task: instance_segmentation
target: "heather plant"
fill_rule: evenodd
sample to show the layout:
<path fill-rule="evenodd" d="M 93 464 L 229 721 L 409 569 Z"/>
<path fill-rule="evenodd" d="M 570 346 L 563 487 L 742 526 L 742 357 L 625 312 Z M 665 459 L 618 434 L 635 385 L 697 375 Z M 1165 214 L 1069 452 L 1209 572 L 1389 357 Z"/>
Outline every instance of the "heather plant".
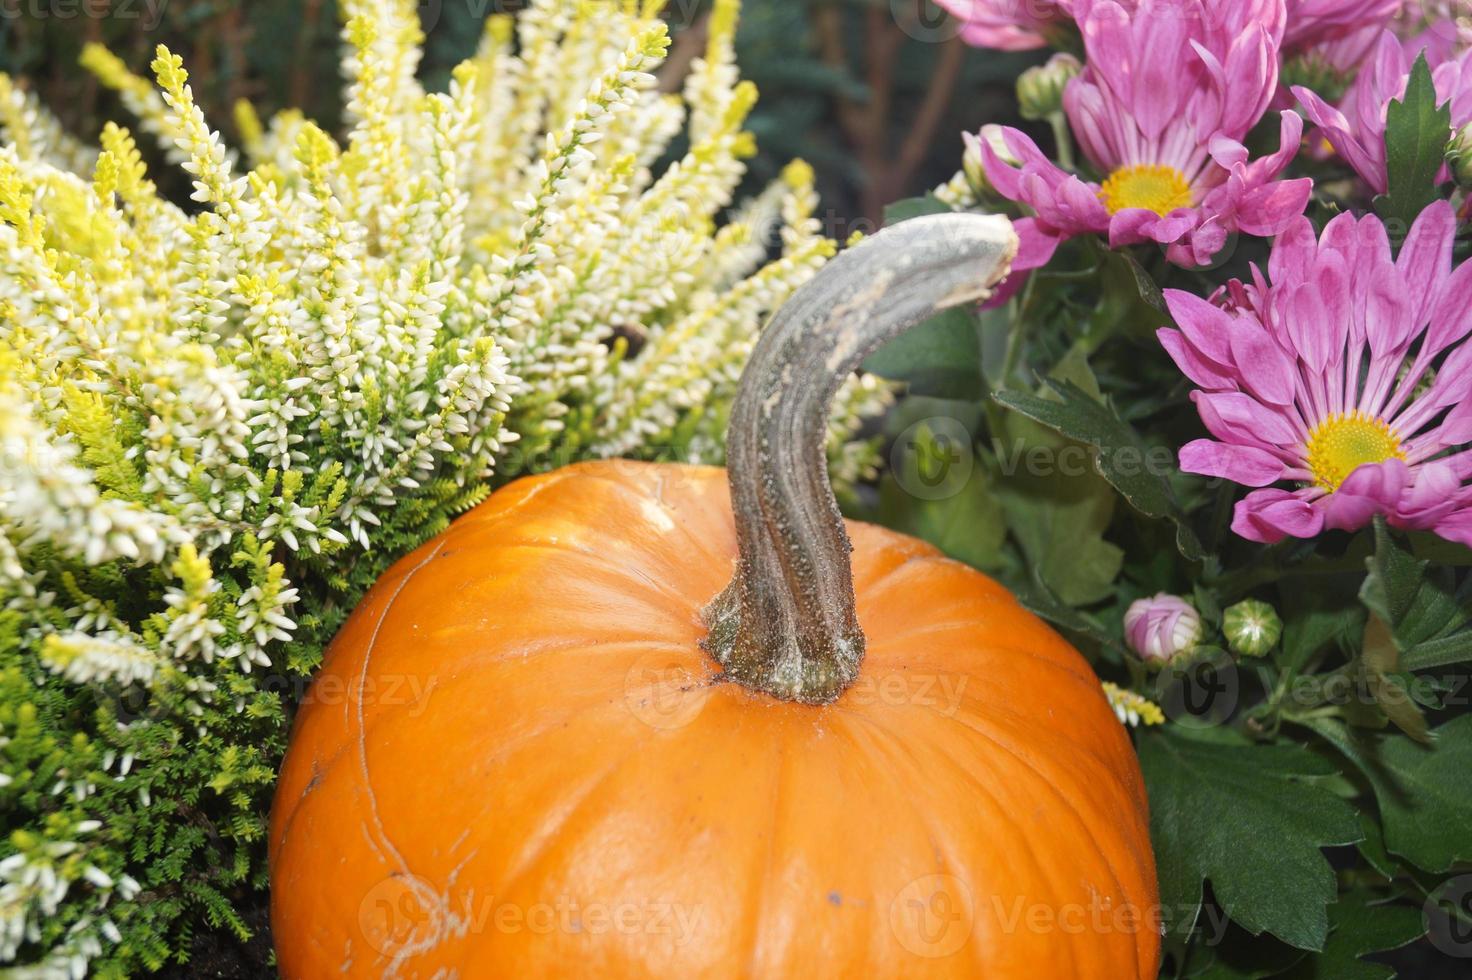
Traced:
<path fill-rule="evenodd" d="M 669 44 L 657 3 L 536 0 L 521 16 L 491 16 L 476 56 L 457 67 L 446 92 L 426 92 L 416 77 L 423 38 L 410 0 L 343 2 L 347 130 L 337 137 L 290 110 L 265 120 L 239 105 L 240 147 L 227 147 L 198 109 L 182 59 L 160 46 L 145 80 L 104 48 L 88 47 L 82 59 L 191 179 L 193 200 L 181 205 L 157 194 L 131 128 L 108 123 L 95 149 L 66 134 L 30 96 L 0 76 L 0 792 L 0 961 L 18 976 L 126 976 L 185 960 L 196 932 L 251 933 L 240 908 L 264 887 L 264 820 L 294 701 L 339 624 L 382 569 L 508 478 L 607 454 L 720 463 L 726 413 L 741 364 L 763 319 L 836 250 L 817 223 L 811 170 L 795 162 L 768 191 L 732 210 L 753 140 L 743 126 L 757 95 L 733 65 L 737 2 L 717 3 L 705 53 L 691 64 L 680 95 L 659 91 L 652 77 Z M 885 388 L 872 378 L 851 384 L 833 434 L 834 471 L 851 483 L 870 466 L 870 446 L 853 438 L 860 416 L 883 403 Z M 689 148 L 661 164 L 680 135 Z"/>

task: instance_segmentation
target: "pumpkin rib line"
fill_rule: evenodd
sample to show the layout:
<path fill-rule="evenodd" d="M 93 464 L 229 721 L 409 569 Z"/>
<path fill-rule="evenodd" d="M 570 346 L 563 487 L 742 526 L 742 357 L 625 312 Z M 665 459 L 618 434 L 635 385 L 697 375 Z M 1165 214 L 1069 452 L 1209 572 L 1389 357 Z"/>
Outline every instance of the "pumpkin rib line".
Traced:
<path fill-rule="evenodd" d="M 943 740 L 936 743 L 936 748 L 941 757 L 966 780 L 977 786 L 992 802 L 1005 821 L 1010 817 L 1010 809 L 978 774 L 974 773 L 951 753 L 943 748 Z M 1020 834 L 1029 862 L 1040 877 L 1051 880 L 1051 876 L 1042 862 L 1033 843 L 1031 835 Z M 871 718 L 867 720 L 886 733 L 894 741 L 901 737 L 889 727 Z M 1007 753 L 1014 759 L 1035 775 L 1040 775 L 1032 765 L 1012 753 Z M 1068 955 L 1076 970 L 1077 965 L 1076 954 L 1070 945 Z M 911 762 L 912 769 L 921 777 L 926 776 Z M 916 807 L 916 812 L 923 815 L 923 811 Z M 989 742 L 996 744 L 994 739 L 987 738 Z M 1039 779 L 1046 785 L 1046 779 Z"/>
<path fill-rule="evenodd" d="M 882 736 L 871 741 L 895 763 L 907 766 L 913 775 L 919 778 L 921 786 L 929 782 L 929 774 L 922 772 L 916 761 L 906 759 L 905 754 L 897 750 L 897 746 L 906 745 L 910 742 L 891 727 L 873 717 L 857 714 L 853 715 L 875 729 Z M 947 867 L 963 871 L 966 865 L 953 855 L 941 853 L 939 841 L 947 839 L 948 835 L 938 834 L 932 814 L 918 804 L 914 794 L 904 792 L 903 796 L 917 817 L 938 859 L 937 874 L 947 874 Z M 973 783 L 992 804 L 992 809 L 1005 820 L 1010 810 L 989 785 L 976 774 L 968 770 L 947 753 L 946 758 L 960 773 L 964 780 Z M 1038 874 L 1043 874 L 1044 870 L 1030 839 L 1024 835 L 1026 859 Z M 980 957 L 981 944 L 970 942 L 974 935 L 966 940 Z M 979 958 L 975 961 L 984 968 L 985 963 Z"/>
<path fill-rule="evenodd" d="M 871 601 L 878 596 L 883 594 L 890 586 L 890 580 L 916 563 L 936 560 L 936 556 L 931 554 L 910 554 L 897 564 L 881 574 L 875 579 L 864 584 L 861 591 L 867 602 Z M 855 583 L 856 592 L 860 592 L 859 585 Z"/>
<path fill-rule="evenodd" d="M 649 587 L 640 599 L 652 608 L 666 608 L 671 602 L 698 611 L 700 607 L 698 602 L 681 593 L 675 587 L 662 584 L 644 570 L 633 570 L 618 565 L 613 560 L 586 546 L 577 546 L 534 540 L 512 540 L 488 545 L 482 549 L 482 554 L 488 558 L 496 553 L 518 550 L 550 552 L 586 561 L 589 566 L 605 572 L 611 572 L 627 581 L 636 581 Z M 656 598 L 662 602 L 646 601 Z"/>
<path fill-rule="evenodd" d="M 1029 661 L 1058 670 L 1068 676 L 1090 686 L 1099 686 L 1098 677 L 1090 671 L 1074 669 L 1058 658 L 1041 653 L 1032 648 L 1000 644 L 989 644 L 984 648 L 989 652 L 1010 655 L 1025 658 Z M 933 634 L 940 634 L 956 631 L 973 633 L 977 631 L 977 623 L 956 620 L 944 625 L 931 624 L 921 628 L 886 634 L 880 648 L 890 645 L 905 646 L 907 641 Z"/>
<path fill-rule="evenodd" d="M 1076 804 L 1048 779 L 1040 778 L 1041 785 L 1070 811 L 1102 860 L 1121 898 L 1126 899 L 1127 891 L 1113 860 L 1107 851 L 1103 848 L 1091 822 L 1087 820 Z M 964 717 L 957 716 L 953 719 L 1013 758 L 1020 764 L 1040 777 L 1041 773 L 1025 758 L 1005 743 Z M 1138 939 L 1129 944 L 1132 950 L 1134 963 L 1134 975 L 1139 976 L 1142 958 Z M 1090 785 L 1086 773 L 1079 773 L 1075 771 L 1083 786 Z M 959 763 L 952 758 L 952 762 L 959 767 Z M 1128 798 L 1130 794 L 1126 792 L 1124 797 Z"/>
<path fill-rule="evenodd" d="M 781 739 L 772 739 L 777 761 L 773 790 L 772 819 L 769 829 L 766 856 L 763 873 L 754 880 L 754 893 L 746 906 L 762 910 L 765 906 L 762 900 L 768 892 L 773 868 L 775 864 L 777 834 L 782 825 L 781 817 L 785 795 L 783 791 L 789 763 Z M 750 933 L 745 943 L 748 949 L 746 976 L 757 976 L 761 937 L 765 931 L 759 927 L 763 913 L 759 911 L 757 915 L 751 917 Z"/>
<path fill-rule="evenodd" d="M 575 801 L 559 821 L 545 834 L 542 842 L 533 853 L 521 861 L 515 870 L 510 870 L 500 885 L 500 892 L 509 896 L 517 882 L 531 872 L 546 855 L 549 850 L 564 837 L 571 822 L 580 813 L 584 811 L 589 800 L 602 788 L 627 764 L 645 751 L 657 732 L 651 731 L 632 748 L 621 756 L 597 777 L 586 784 L 587 788 Z"/>
<path fill-rule="evenodd" d="M 646 491 L 637 490 L 628 484 L 598 472 L 584 472 L 583 477 L 611 485 L 623 493 L 640 501 L 652 500 L 674 518 L 673 523 L 685 538 L 694 544 L 712 563 L 731 560 L 730 556 L 717 553 L 710 545 L 691 531 L 684 523 L 685 513 L 667 502 L 663 497 L 663 482 L 661 477 L 659 494 L 651 494 Z"/>
<path fill-rule="evenodd" d="M 387 848 L 386 853 L 370 835 L 369 840 L 381 858 L 388 858 L 390 853 L 404 873 L 412 874 L 402 854 L 393 843 L 382 820 L 368 765 L 363 699 L 359 697 L 356 707 L 358 761 L 372 821 Z M 404 590 L 419 571 L 440 555 L 450 538 L 446 539 L 406 575 L 389 598 L 375 626 L 365 650 L 359 677 L 359 691 L 364 690 L 374 650 L 383 627 Z"/>
<path fill-rule="evenodd" d="M 565 468 L 542 476 L 540 482 L 519 499 L 502 510 L 492 513 L 480 513 L 482 507 L 477 507 L 451 523 L 450 530 L 480 525 L 493 525 L 518 512 L 543 492 L 561 484 L 572 475 L 571 468 Z"/>
<path fill-rule="evenodd" d="M 386 707 L 378 712 L 363 732 L 365 738 L 374 734 L 381 725 L 393 721 L 403 711 L 416 707 L 434 691 L 426 691 L 413 701 Z M 508 743 L 503 743 L 496 754 L 486 761 L 495 762 L 509 752 L 559 726 L 560 721 L 540 727 Z M 665 647 L 689 652 L 691 645 L 672 641 L 640 640 L 622 641 L 605 645 L 603 649 L 628 646 L 645 647 Z M 576 651 L 601 652 L 600 648 L 581 640 L 537 651 L 550 654 L 567 653 Z M 354 746 L 344 742 L 320 768 L 319 776 L 325 776 Z M 513 656 L 526 655 L 529 651 L 523 646 L 502 656 L 479 662 L 490 665 L 506 662 Z M 728 681 L 723 674 L 711 674 L 705 687 Z M 286 837 L 295 818 L 297 808 L 293 808 L 283 829 L 282 837 Z M 597 708 L 593 706 L 582 710 L 584 714 Z"/>
<path fill-rule="evenodd" d="M 1064 736 L 1033 718 L 1003 703 L 987 704 L 985 712 L 968 712 L 964 715 L 958 712 L 950 717 L 958 719 L 970 717 L 974 721 L 966 727 L 990 724 L 993 715 L 1003 715 L 1018 722 L 1017 728 L 1030 730 L 1035 736 L 1040 734 L 1049 738 L 1056 744 L 1074 754 L 1081 754 L 1095 761 L 1104 771 L 1113 772 L 1118 761 L 1097 752 L 1097 742 L 1092 740 L 1082 744 Z M 1126 790 L 1124 795 L 1128 798 L 1132 795 Z"/>

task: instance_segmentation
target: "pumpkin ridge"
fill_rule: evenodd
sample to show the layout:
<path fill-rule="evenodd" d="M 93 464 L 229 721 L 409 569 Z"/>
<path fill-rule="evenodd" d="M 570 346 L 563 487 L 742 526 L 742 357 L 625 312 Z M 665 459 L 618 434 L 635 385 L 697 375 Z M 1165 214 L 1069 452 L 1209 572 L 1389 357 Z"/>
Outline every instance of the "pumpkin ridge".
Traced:
<path fill-rule="evenodd" d="M 364 701 L 360 696 L 356 701 L 356 709 L 358 760 L 368 803 L 368 810 L 377 831 L 383 837 L 383 841 L 403 871 L 412 874 L 402 856 L 388 836 L 379 814 L 376 794 L 372 786 L 367 760 L 367 751 L 364 729 Z M 359 678 L 359 691 L 364 690 L 373 653 L 383 627 L 404 590 L 420 570 L 438 557 L 449 540 L 448 536 L 442 543 L 410 570 L 399 583 L 388 600 L 371 634 L 363 655 Z M 378 843 L 369 834 L 369 841 L 383 858 L 389 855 L 380 849 Z"/>
<path fill-rule="evenodd" d="M 1025 848 L 1037 873 L 1038 877 L 1056 887 L 1057 881 L 1049 867 L 1041 861 L 1034 843 L 1034 834 L 1021 832 L 1020 836 L 1026 844 Z M 980 786 L 984 783 L 978 775 L 973 773 L 945 747 L 944 740 L 936 740 L 937 755 L 963 777 Z M 1013 758 L 1015 763 L 1033 774 L 1046 793 L 1058 797 L 1050 781 L 1029 762 L 1009 750 L 1004 750 Z M 1077 954 L 1072 944 L 1062 943 L 1073 966 L 1072 975 L 1077 975 Z M 1106 868 L 1117 889 L 1123 894 L 1124 890 L 1111 863 L 1105 858 Z M 1085 827 L 1089 840 L 1096 843 L 1091 832 Z M 1002 747 L 997 740 L 988 738 L 989 743 Z"/>
<path fill-rule="evenodd" d="M 891 767 L 897 764 L 906 768 L 910 774 L 909 780 L 894 779 L 897 791 L 896 798 L 903 799 L 908 807 L 916 816 L 916 824 L 923 828 L 937 862 L 932 874 L 948 874 L 948 866 L 964 872 L 966 865 L 951 855 L 942 853 L 937 841 L 947 839 L 950 834 L 937 834 L 933 811 L 921 805 L 916 793 L 903 791 L 902 783 L 924 786 L 930 783 L 930 775 L 921 770 L 916 754 L 900 751 L 915 741 L 912 735 L 901 735 L 877 716 L 859 715 L 878 735 L 870 735 L 871 743 L 890 760 L 884 771 L 892 773 Z M 972 783 L 989 802 L 992 809 L 1004 823 L 1009 820 L 1009 810 L 990 785 L 968 769 L 951 760 L 953 765 L 966 781 Z M 1027 860 L 1039 877 L 1047 877 L 1028 835 L 1023 835 Z M 964 874 L 954 876 L 971 887 L 973 879 Z M 982 944 L 973 942 L 974 933 L 965 944 L 978 951 Z M 976 923 L 974 918 L 971 926 L 974 931 Z"/>
<path fill-rule="evenodd" d="M 987 643 L 979 652 L 1009 659 L 1024 659 L 1036 664 L 1052 669 L 1077 682 L 1091 693 L 1098 683 L 1096 675 L 1076 669 L 1059 659 L 1039 652 L 1031 646 L 1013 646 L 1009 644 Z M 885 663 L 889 663 L 889 655 L 892 649 L 901 646 L 902 642 L 934 635 L 945 635 L 955 632 L 966 633 L 968 629 L 975 631 L 975 625 L 957 621 L 943 626 L 933 625 L 905 632 L 887 633 L 878 630 L 872 631 L 879 641 L 874 642 L 870 652 L 878 650 Z M 909 656 L 918 656 L 922 664 L 927 654 L 909 652 Z"/>
<path fill-rule="evenodd" d="M 478 506 L 452 521 L 448 530 L 463 529 L 477 525 L 493 525 L 508 516 L 514 515 L 543 492 L 566 481 L 577 467 L 577 464 L 548 473 L 522 479 L 536 483 L 519 498 L 504 504 L 501 508 Z M 496 498 L 493 493 L 486 503 L 490 503 Z"/>
<path fill-rule="evenodd" d="M 788 761 L 781 738 L 773 738 L 772 743 L 776 761 L 772 792 L 771 820 L 768 827 L 766 855 L 761 875 L 752 875 L 753 885 L 746 902 L 747 907 L 762 909 L 766 906 L 761 900 L 769 891 L 771 878 L 776 861 L 777 833 L 782 826 L 781 817 L 786 796 L 783 790 L 789 767 Z M 748 917 L 748 934 L 741 944 L 748 950 L 745 976 L 760 976 L 757 968 L 760 961 L 762 929 L 762 913 Z"/>
<path fill-rule="evenodd" d="M 1049 726 L 1037 724 L 1036 720 L 1001 703 L 988 704 L 985 712 L 959 710 L 951 717 L 984 738 L 992 738 L 981 726 L 985 726 L 1001 718 L 1016 720 L 1015 729 L 1027 728 L 1032 736 L 1042 735 L 1047 737 L 1060 747 L 1094 761 L 1106 775 L 1113 776 L 1122 758 L 1112 758 L 1099 753 L 1097 740 L 1082 744 L 1068 737 Z M 1127 798 L 1133 796 L 1128 787 L 1113 779 Z M 967 721 L 959 721 L 964 717 Z"/>
<path fill-rule="evenodd" d="M 1065 809 L 1073 815 L 1082 831 L 1104 863 L 1113 882 L 1116 894 L 1127 897 L 1133 890 L 1126 887 L 1107 848 L 1102 846 L 1092 824 L 1080 810 L 1077 803 L 1068 795 L 1060 791 L 1053 781 L 1040 772 L 1032 762 L 1017 752 L 1008 744 L 964 719 L 958 717 L 953 719 L 1014 759 L 1017 763 L 1035 774 L 1047 793 L 1063 805 Z M 1134 968 L 1131 973 L 1138 975 L 1140 964 L 1139 940 L 1129 944 L 1134 958 Z M 942 751 L 959 770 L 963 768 L 942 745 Z M 1063 752 L 1060 765 L 1067 764 L 1073 757 Z M 1081 774 L 1080 786 L 1092 786 L 1097 784 L 1082 778 L 1085 774 Z M 1111 783 L 1118 784 L 1112 772 L 1105 774 Z"/>
<path fill-rule="evenodd" d="M 590 566 L 650 586 L 650 590 L 666 601 L 675 600 L 682 605 L 689 605 L 693 601 L 676 586 L 661 582 L 655 577 L 644 571 L 619 566 L 610 558 L 586 545 L 574 545 L 532 540 L 508 542 L 484 548 L 483 553 L 522 551 L 542 551 L 578 557 L 587 560 Z M 700 606 L 692 605 L 692 609 L 698 614 Z"/>
<path fill-rule="evenodd" d="M 630 496 L 640 500 L 653 500 L 671 516 L 675 525 L 683 535 L 703 551 L 706 557 L 714 561 L 730 561 L 732 557 L 729 553 L 717 550 L 685 525 L 685 519 L 690 515 L 685 509 L 677 507 L 663 498 L 663 479 L 659 478 L 660 492 L 652 494 L 618 480 L 600 471 L 602 467 L 589 462 L 586 475 L 594 480 L 615 486 Z M 674 464 L 684 468 L 698 471 L 716 468 Z M 659 464 L 638 464 L 651 467 Z"/>
<path fill-rule="evenodd" d="M 565 842 L 571 822 L 580 813 L 584 811 L 589 800 L 613 778 L 623 767 L 649 749 L 649 744 L 659 732 L 653 728 L 596 777 L 585 784 L 586 790 L 575 799 L 554 825 L 549 828 L 543 828 L 542 840 L 531 854 L 521 858 L 515 868 L 509 868 L 501 879 L 498 890 L 503 894 L 511 895 L 517 882 L 530 873 L 552 848 Z"/>

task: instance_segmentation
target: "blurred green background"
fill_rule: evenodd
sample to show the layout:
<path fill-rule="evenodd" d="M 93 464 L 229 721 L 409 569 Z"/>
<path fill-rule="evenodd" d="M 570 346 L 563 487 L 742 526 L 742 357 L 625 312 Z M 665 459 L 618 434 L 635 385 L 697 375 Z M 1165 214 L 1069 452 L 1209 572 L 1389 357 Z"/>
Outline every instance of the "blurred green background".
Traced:
<path fill-rule="evenodd" d="M 950 178 L 960 164 L 960 132 L 987 122 L 1014 122 L 1013 78 L 1037 57 L 969 49 L 955 37 L 955 25 L 929 0 L 745 0 L 738 49 L 744 75 L 757 83 L 763 99 L 750 124 L 763 151 L 750 167 L 753 185 L 773 178 L 788 159 L 805 157 L 818 171 L 830 233 L 841 239 L 879 218 L 885 203 L 923 192 Z M 0 0 L 0 67 L 39 95 L 74 133 L 91 141 L 106 119 L 129 119 L 116 98 L 76 65 L 85 42 L 104 42 L 133 70 L 144 74 L 158 42 L 182 55 L 210 124 L 233 140 L 232 104 L 248 98 L 263 115 L 293 105 L 331 129 L 340 118 L 339 19 L 331 0 Z M 432 87 L 443 87 L 454 64 L 474 50 L 486 14 L 525 7 L 527 0 L 421 0 L 419 7 L 428 38 L 423 74 Z M 709 0 L 671 0 L 665 12 L 675 34 L 670 67 L 676 69 L 700 51 Z M 155 178 L 178 196 L 181 175 L 155 167 Z"/>

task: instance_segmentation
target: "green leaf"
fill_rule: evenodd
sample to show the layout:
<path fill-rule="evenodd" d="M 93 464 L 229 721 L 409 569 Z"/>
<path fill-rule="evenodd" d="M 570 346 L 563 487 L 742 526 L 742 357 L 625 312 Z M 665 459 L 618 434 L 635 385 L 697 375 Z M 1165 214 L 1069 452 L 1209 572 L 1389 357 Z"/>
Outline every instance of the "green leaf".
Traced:
<path fill-rule="evenodd" d="M 1422 742 L 1429 740 L 1429 725 L 1422 711 L 1409 694 L 1406 682 L 1400 674 L 1400 654 L 1390 630 L 1380 615 L 1372 614 L 1367 622 L 1360 668 L 1366 687 L 1377 705 L 1394 724 L 1410 737 Z"/>
<path fill-rule="evenodd" d="M 1229 925 L 1218 942 L 1214 942 L 1209 923 L 1203 935 L 1198 937 L 1191 954 L 1192 969 L 1187 974 L 1191 980 L 1255 980 L 1276 976 L 1305 957 L 1305 952 L 1287 945 L 1269 936 L 1254 936 L 1234 925 Z M 1223 914 L 1208 907 L 1207 913 Z"/>
<path fill-rule="evenodd" d="M 883 217 L 883 225 L 887 227 L 913 218 L 936 214 L 949 213 L 954 209 L 932 195 L 928 194 L 924 196 L 900 200 L 885 207 Z"/>
<path fill-rule="evenodd" d="M 986 389 L 982 372 L 981 342 L 976 314 L 967 309 L 958 308 L 946 311 L 904 333 L 869 357 L 864 364 L 864 370 L 883 378 L 907 383 L 912 394 L 950 399 L 979 399 Z"/>
<path fill-rule="evenodd" d="M 1361 602 L 1390 626 L 1395 649 L 1399 654 L 1397 669 L 1407 671 L 1423 670 L 1472 658 L 1472 605 L 1463 591 L 1455 589 L 1452 570 L 1417 558 L 1407 544 L 1391 531 L 1381 519 L 1375 523 L 1375 553 L 1367 562 L 1369 573 L 1360 592 Z"/>
<path fill-rule="evenodd" d="M 1060 628 L 1088 638 L 1101 647 L 1112 650 L 1122 656 L 1123 648 L 1118 632 L 1105 629 L 1095 618 L 1080 611 L 1060 600 L 1036 574 L 1031 582 L 1008 582 L 1020 605 Z"/>
<path fill-rule="evenodd" d="M 1114 410 L 1068 381 L 1049 380 L 1048 385 L 1055 398 L 1043 397 L 1023 392 L 1000 392 L 992 396 L 1000 403 L 1068 437 L 1094 447 L 1093 467 L 1140 512 L 1152 518 L 1167 518 L 1175 523 L 1178 550 L 1189 560 L 1199 560 L 1204 554 L 1201 542 L 1190 525 L 1165 475 L 1175 471 L 1175 455 L 1168 447 L 1149 447 L 1134 429 L 1118 417 Z"/>
<path fill-rule="evenodd" d="M 1343 591 L 1324 586 L 1282 590 L 1285 625 L 1280 664 L 1286 672 L 1295 675 L 1302 671 L 1315 656 L 1332 643 L 1347 645 L 1361 635 L 1365 611 L 1353 602 L 1353 585 Z"/>
<path fill-rule="evenodd" d="M 903 473 L 886 475 L 880 487 L 879 523 L 919 538 L 937 546 L 949 556 L 978 568 L 994 567 L 1006 534 L 1006 524 L 1001 504 L 991 492 L 983 473 L 977 470 L 958 492 L 939 499 L 924 499 L 903 489 L 908 477 Z M 920 464 L 908 457 L 902 464 L 912 470 Z"/>
<path fill-rule="evenodd" d="M 1463 715 L 1435 729 L 1433 745 L 1428 746 L 1402 735 L 1362 737 L 1338 722 L 1321 718 L 1307 723 L 1348 759 L 1365 775 L 1376 796 L 1387 850 L 1430 872 L 1442 872 L 1459 861 L 1472 859 L 1472 781 L 1466 777 L 1472 770 L 1472 715 Z"/>
<path fill-rule="evenodd" d="M 1389 104 L 1385 137 L 1389 193 L 1375 201 L 1376 210 L 1387 223 L 1400 224 L 1399 231 L 1403 236 L 1420 212 L 1437 199 L 1437 178 L 1443 165 L 1452 127 L 1452 118 L 1450 105 L 1438 106 L 1434 80 L 1424 51 L 1413 67 L 1404 98 Z"/>
<path fill-rule="evenodd" d="M 1390 980 L 1396 976 L 1396 970 L 1382 964 L 1366 962 L 1361 957 L 1402 947 L 1424 935 L 1425 929 L 1421 910 L 1404 905 L 1376 904 L 1384 899 L 1372 892 L 1357 891 L 1344 894 L 1329 910 L 1331 933 L 1322 953 L 1306 958 L 1291 970 L 1280 975 L 1283 980 Z"/>
<path fill-rule="evenodd" d="M 1254 935 L 1267 932 L 1300 949 L 1321 950 L 1329 933 L 1327 907 L 1337 892 L 1336 878 L 1320 848 L 1355 843 L 1362 835 L 1353 808 L 1313 780 L 1334 773 L 1332 765 L 1299 746 L 1240 746 L 1197 740 L 1166 730 L 1140 739 L 1140 756 L 1150 795 L 1152 837 L 1155 843 L 1163 907 L 1178 910 L 1200 905 L 1204 880 L 1210 880 L 1215 897 L 1237 923 Z"/>

